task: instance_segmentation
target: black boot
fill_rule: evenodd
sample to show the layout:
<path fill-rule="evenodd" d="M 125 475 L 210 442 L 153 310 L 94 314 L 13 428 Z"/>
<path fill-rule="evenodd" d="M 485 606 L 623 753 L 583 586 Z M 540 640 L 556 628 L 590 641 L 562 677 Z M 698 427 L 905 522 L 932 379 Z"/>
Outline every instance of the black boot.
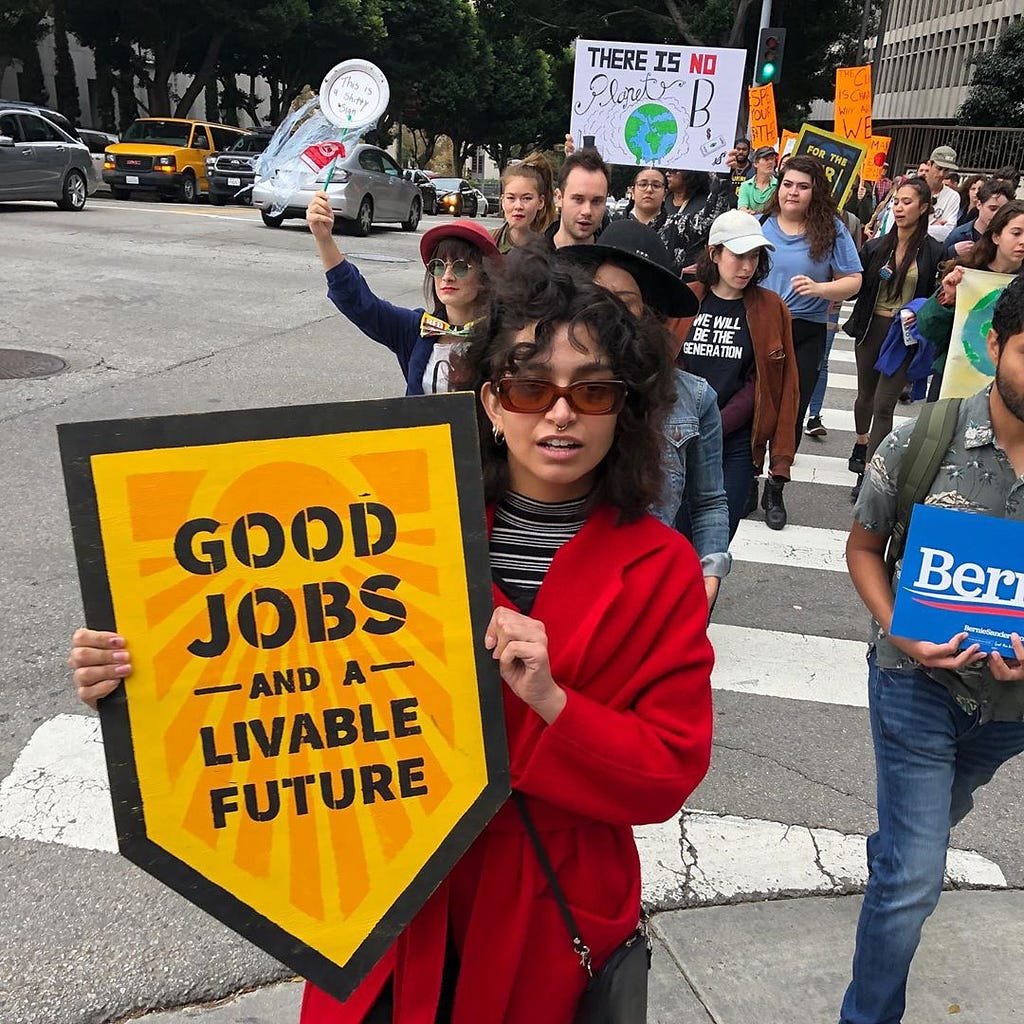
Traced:
<path fill-rule="evenodd" d="M 860 473 L 858 476 L 857 481 L 850 493 L 850 502 L 855 503 L 859 496 L 862 486 L 864 478 L 864 473 Z"/>
<path fill-rule="evenodd" d="M 865 472 L 866 455 L 867 445 L 860 443 L 855 443 L 850 457 L 848 461 L 848 467 L 850 472 L 860 475 Z"/>
<path fill-rule="evenodd" d="M 787 513 L 783 500 L 783 488 L 785 480 L 768 477 L 766 481 L 762 499 L 762 507 L 765 513 L 765 523 L 771 530 L 781 530 L 787 525 Z"/>

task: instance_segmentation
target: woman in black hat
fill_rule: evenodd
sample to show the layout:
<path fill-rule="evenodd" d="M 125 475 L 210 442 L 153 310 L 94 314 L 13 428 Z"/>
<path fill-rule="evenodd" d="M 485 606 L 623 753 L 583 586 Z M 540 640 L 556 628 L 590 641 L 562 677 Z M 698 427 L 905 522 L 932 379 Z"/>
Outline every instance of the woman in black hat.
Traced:
<path fill-rule="evenodd" d="M 679 369 L 676 373 L 676 401 L 665 425 L 666 483 L 660 500 L 650 511 L 664 523 L 678 527 L 691 541 L 700 559 L 710 608 L 717 597 L 721 579 L 728 574 L 732 560 L 728 548 L 728 506 L 723 482 L 722 429 L 716 393 L 706 380 Z M 596 244 L 559 248 L 558 257 L 592 269 L 595 282 L 613 293 L 638 317 L 647 314 L 659 320 L 694 316 L 698 303 L 689 288 L 673 272 L 667 250 L 654 230 L 631 219 L 610 223 Z M 680 342 L 665 330 L 666 358 L 676 359 Z"/>

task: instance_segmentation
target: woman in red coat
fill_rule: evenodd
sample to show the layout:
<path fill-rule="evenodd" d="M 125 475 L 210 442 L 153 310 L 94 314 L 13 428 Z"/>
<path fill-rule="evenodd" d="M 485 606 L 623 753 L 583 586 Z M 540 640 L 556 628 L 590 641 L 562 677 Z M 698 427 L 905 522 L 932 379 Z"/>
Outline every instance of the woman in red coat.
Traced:
<path fill-rule="evenodd" d="M 596 969 L 636 930 L 640 911 L 640 866 L 631 826 L 674 816 L 705 774 L 710 756 L 712 651 L 706 635 L 707 606 L 700 565 L 689 541 L 645 513 L 660 488 L 662 448 L 660 415 L 673 404 L 673 379 L 664 341 L 607 292 L 537 253 L 516 250 L 497 284 L 489 326 L 468 348 L 459 386 L 478 392 L 481 445 L 488 502 L 495 609 L 484 640 L 502 669 L 513 786 L 524 798 Z M 300 1024 L 435 1024 L 570 1024 L 588 980 L 514 803 L 504 806 L 376 967 L 344 1005 L 307 984 Z M 72 656 L 79 693 L 89 703 L 113 689 L 122 677 L 106 659 L 109 635 L 79 631 Z"/>

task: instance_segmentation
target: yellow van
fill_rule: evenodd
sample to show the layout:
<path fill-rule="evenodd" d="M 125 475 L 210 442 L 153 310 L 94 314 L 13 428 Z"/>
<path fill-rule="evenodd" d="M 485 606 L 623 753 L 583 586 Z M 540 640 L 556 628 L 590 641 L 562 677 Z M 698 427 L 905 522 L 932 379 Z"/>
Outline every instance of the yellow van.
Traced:
<path fill-rule="evenodd" d="M 121 141 L 106 148 L 102 176 L 115 199 L 128 199 L 132 191 L 156 191 L 165 199 L 175 199 L 191 203 L 207 191 L 206 158 L 216 151 L 225 149 L 246 132 L 240 128 L 203 121 L 178 118 L 141 118 L 134 121 L 121 136 Z"/>

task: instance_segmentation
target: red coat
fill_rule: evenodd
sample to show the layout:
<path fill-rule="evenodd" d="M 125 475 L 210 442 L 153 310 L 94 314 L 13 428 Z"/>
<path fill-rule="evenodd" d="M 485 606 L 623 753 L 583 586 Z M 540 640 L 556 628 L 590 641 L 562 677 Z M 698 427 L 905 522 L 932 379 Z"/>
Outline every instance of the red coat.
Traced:
<path fill-rule="evenodd" d="M 553 678 L 568 691 L 568 703 L 550 726 L 506 687 L 504 703 L 510 749 L 512 786 L 528 796 L 528 804 L 584 939 L 598 966 L 636 927 L 641 896 L 639 859 L 630 826 L 666 820 L 677 812 L 705 774 L 709 763 L 712 725 L 710 679 L 714 655 L 706 633 L 707 606 L 700 565 L 688 541 L 650 517 L 618 527 L 614 510 L 602 508 L 557 552 L 530 614 L 545 623 Z M 461 963 L 452 1024 L 569 1024 L 587 981 L 515 807 L 506 803 L 390 950 L 344 1005 L 307 983 L 299 1024 L 360 1024 L 389 976 L 395 975 L 395 1024 L 434 1023 L 449 924 Z M 513 606 L 495 587 L 495 605 Z"/>

